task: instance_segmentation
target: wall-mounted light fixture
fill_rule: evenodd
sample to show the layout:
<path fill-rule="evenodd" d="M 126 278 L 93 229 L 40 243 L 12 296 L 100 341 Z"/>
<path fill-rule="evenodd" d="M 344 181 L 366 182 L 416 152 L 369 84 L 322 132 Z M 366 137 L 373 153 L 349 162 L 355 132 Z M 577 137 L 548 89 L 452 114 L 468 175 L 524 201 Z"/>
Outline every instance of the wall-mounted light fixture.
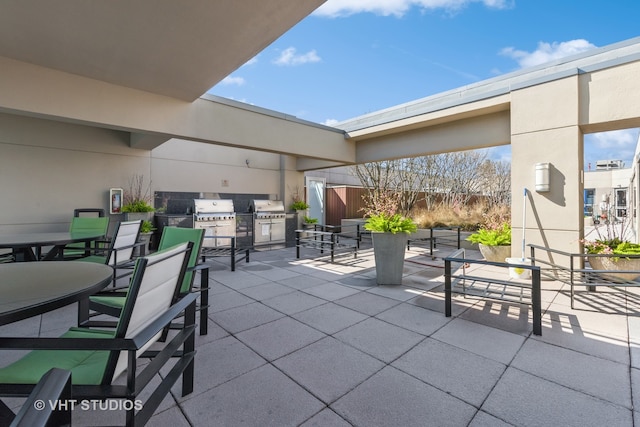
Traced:
<path fill-rule="evenodd" d="M 535 188 L 536 192 L 550 192 L 550 163 L 546 162 L 544 163 L 536 163 L 535 168 Z"/>

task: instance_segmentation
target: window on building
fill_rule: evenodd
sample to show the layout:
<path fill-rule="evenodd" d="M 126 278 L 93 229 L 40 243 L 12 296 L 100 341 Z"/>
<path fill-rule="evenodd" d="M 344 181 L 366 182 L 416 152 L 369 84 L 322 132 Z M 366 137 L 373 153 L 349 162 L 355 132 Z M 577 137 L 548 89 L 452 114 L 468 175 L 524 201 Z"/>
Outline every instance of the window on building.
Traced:
<path fill-rule="evenodd" d="M 595 198 L 595 189 L 585 189 L 584 192 L 584 216 L 593 216 L 593 209 Z"/>
<path fill-rule="evenodd" d="M 615 197 L 616 217 L 626 217 L 627 213 L 627 189 L 615 189 Z"/>

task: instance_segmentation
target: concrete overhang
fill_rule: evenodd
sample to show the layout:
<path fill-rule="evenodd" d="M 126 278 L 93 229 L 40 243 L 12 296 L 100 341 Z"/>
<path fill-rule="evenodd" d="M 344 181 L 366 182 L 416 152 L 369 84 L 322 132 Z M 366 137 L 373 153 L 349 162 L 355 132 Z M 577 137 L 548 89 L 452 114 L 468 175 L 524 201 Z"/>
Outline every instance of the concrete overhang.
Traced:
<path fill-rule="evenodd" d="M 185 3 L 168 0 L 115 0 L 90 2 L 78 0 L 47 2 L 28 0 L 9 0 L 3 3 L 0 19 L 0 112 L 130 132 L 129 143 L 132 148 L 150 150 L 173 138 L 290 155 L 309 158 L 307 164 L 355 161 L 355 144 L 345 140 L 343 131 L 304 121 L 276 112 L 203 94 L 263 49 L 322 4 L 326 0 L 266 0 L 224 1 L 196 0 Z"/>
<path fill-rule="evenodd" d="M 448 120 L 438 123 L 433 123 L 392 133 L 381 134 L 380 136 L 357 140 L 357 148 L 356 163 L 362 163 L 437 154 L 448 152 L 469 150 L 509 144 L 511 135 L 510 128 L 510 112 L 506 110 L 499 110 L 494 112 L 485 114 L 468 116 L 457 120 Z"/>
<path fill-rule="evenodd" d="M 550 82 L 568 77 L 582 75 L 640 60 L 640 36 L 633 39 L 559 59 L 548 63 L 514 72 L 466 86 L 377 111 L 336 124 L 335 127 L 345 130 L 349 139 L 356 142 L 357 163 L 438 153 L 446 151 L 465 150 L 510 144 L 510 121 L 511 95 L 513 91 Z M 583 131 L 595 131 L 608 130 L 621 125 L 638 126 L 637 118 L 624 121 L 601 123 L 581 123 Z"/>
<path fill-rule="evenodd" d="M 101 1 L 67 0 L 46 1 L 34 0 L 4 0 L 1 5 L 0 22 L 0 56 L 114 84 L 187 101 L 193 101 L 261 51 L 280 36 L 322 4 L 326 0 L 191 0 L 187 2 L 171 0 L 109 0 Z"/>
<path fill-rule="evenodd" d="M 289 155 L 333 162 L 348 163 L 355 161 L 355 143 L 346 140 L 342 130 L 300 120 L 288 115 L 213 96 L 206 95 L 191 102 L 116 85 L 6 58 L 0 57 L 0 111 L 8 113 L 131 132 L 130 143 L 132 147 L 150 149 L 171 138 L 175 138 Z"/>
<path fill-rule="evenodd" d="M 448 123 L 457 122 L 486 115 L 492 115 L 500 112 L 509 111 L 510 107 L 510 97 L 507 93 L 506 95 L 500 95 L 490 98 L 442 109 L 437 109 L 431 112 L 410 116 L 390 122 L 382 123 L 363 129 L 355 130 L 348 132 L 348 137 L 356 141 L 370 139 L 397 133 L 411 132 L 426 127 L 440 126 Z"/>

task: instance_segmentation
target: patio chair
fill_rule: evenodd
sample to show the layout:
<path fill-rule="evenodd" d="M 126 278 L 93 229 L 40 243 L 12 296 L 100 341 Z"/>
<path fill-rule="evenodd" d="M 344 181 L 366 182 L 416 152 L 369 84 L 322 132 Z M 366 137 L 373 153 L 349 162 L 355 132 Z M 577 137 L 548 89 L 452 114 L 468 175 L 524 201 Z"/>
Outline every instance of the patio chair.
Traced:
<path fill-rule="evenodd" d="M 72 233 L 95 233 L 106 237 L 109 224 L 109 217 L 73 217 L 72 220 L 69 231 Z M 74 259 L 84 257 L 91 255 L 91 248 L 95 249 L 97 245 L 95 241 L 90 243 L 72 243 L 65 246 L 64 251 L 64 259 Z"/>
<path fill-rule="evenodd" d="M 3 418 L 0 415 L 0 421 L 4 426 L 10 423 L 10 427 L 30 427 L 67 426 L 71 425 L 72 418 L 71 406 L 69 402 L 72 397 L 71 392 L 71 371 L 56 368 L 52 368 L 42 377 L 17 414 L 11 415 L 14 413 L 8 408 L 4 409 L 7 416 Z M 61 402 L 61 405 L 52 405 L 48 404 L 42 405 L 43 402 Z M 4 405 L 1 401 L 0 405 Z"/>
<path fill-rule="evenodd" d="M 142 221 L 138 220 L 136 221 L 119 222 L 116 227 L 113 238 L 111 240 L 109 246 L 104 255 L 100 254 L 96 254 L 77 259 L 76 262 L 91 262 L 102 263 L 110 266 L 114 269 L 113 282 L 114 286 L 118 278 L 128 276 L 130 272 L 121 276 L 117 276 L 117 269 L 122 268 L 128 265 L 131 266 L 133 256 L 134 248 L 139 245 L 138 240 Z M 95 252 L 101 249 L 94 249 Z"/>
<path fill-rule="evenodd" d="M 198 264 L 201 249 L 204 236 L 204 229 L 183 228 L 175 227 L 164 227 L 158 250 L 163 250 L 174 245 L 186 242 L 192 242 L 193 246 L 188 263 L 186 272 L 180 290 L 181 295 L 187 294 L 194 289 L 200 293 L 200 304 L 198 308 L 200 312 L 200 335 L 207 335 L 208 311 L 208 265 Z M 82 307 L 78 314 L 78 326 L 91 326 L 112 327 L 115 322 L 101 321 L 92 321 L 88 318 L 103 314 L 119 317 L 126 297 L 126 291 L 119 291 L 107 290 L 89 298 L 89 307 Z M 194 288 L 195 271 L 201 271 L 200 287 Z M 94 311 L 89 314 L 89 310 Z"/>
<path fill-rule="evenodd" d="M 125 399 L 122 406 L 126 411 L 126 425 L 144 425 L 149 419 L 177 380 L 182 375 L 182 397 L 193 391 L 194 360 L 195 302 L 198 295 L 188 294 L 179 299 L 179 293 L 192 244 L 184 243 L 146 257 L 137 259 L 127 297 L 115 330 L 100 330 L 85 328 L 71 328 L 59 338 L 30 338 L 18 337 L 0 338 L 0 349 L 29 349 L 33 350 L 12 364 L 0 369 L 0 396 L 25 396 L 32 392 L 34 386 L 52 366 L 72 371 L 72 393 L 74 399 Z M 157 342 L 164 329 L 181 312 L 185 312 L 184 328 L 165 344 Z M 137 361 L 139 357 L 152 359 L 138 370 Z M 176 363 L 170 364 L 160 378 L 159 373 L 172 358 L 177 358 Z M 124 385 L 117 381 L 121 375 L 126 373 Z M 154 379 L 159 379 L 160 384 L 148 387 Z M 160 345 L 152 351 L 147 351 L 152 344 Z M 150 396 L 143 401 L 142 396 Z"/>
<path fill-rule="evenodd" d="M 105 210 L 101 208 L 77 208 L 75 209 L 74 210 L 74 217 L 94 217 L 96 216 L 101 217 L 105 217 Z"/>

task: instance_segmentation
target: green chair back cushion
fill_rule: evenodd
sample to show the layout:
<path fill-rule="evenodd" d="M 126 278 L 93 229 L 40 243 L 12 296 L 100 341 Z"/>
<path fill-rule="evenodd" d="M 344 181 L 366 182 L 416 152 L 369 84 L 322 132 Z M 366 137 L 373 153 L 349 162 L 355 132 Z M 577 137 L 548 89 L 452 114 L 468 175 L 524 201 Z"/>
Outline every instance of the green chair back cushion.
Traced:
<path fill-rule="evenodd" d="M 73 217 L 70 227 L 70 232 L 75 233 L 96 232 L 101 234 L 106 235 L 109 223 L 109 217 Z"/>
<path fill-rule="evenodd" d="M 175 227 L 164 227 L 160 243 L 158 249 L 159 251 L 175 245 L 187 242 L 193 242 L 193 246 L 187 266 L 188 269 L 185 275 L 180 291 L 183 293 L 189 292 L 191 288 L 194 272 L 190 270 L 197 265 L 200 254 L 204 233 L 204 229 L 199 229 Z"/>
<path fill-rule="evenodd" d="M 188 270 L 197 265 L 204 234 L 204 229 L 197 229 L 173 227 L 164 227 L 160 243 L 159 242 L 158 252 L 165 250 L 173 246 L 187 242 L 193 242 L 193 247 L 189 258 L 187 267 L 181 287 L 180 292 L 183 293 L 190 291 L 192 284 L 194 272 Z M 126 299 L 122 296 L 105 296 L 101 295 L 90 297 L 91 301 L 95 303 L 114 308 L 122 308 Z"/>
<path fill-rule="evenodd" d="M 87 233 L 105 235 L 107 234 L 109 223 L 109 217 L 73 217 L 72 220 L 69 231 L 72 233 Z M 70 255 L 80 254 L 84 253 L 85 243 L 79 242 L 81 243 L 74 243 L 68 244 L 65 248 L 65 254 Z"/>

